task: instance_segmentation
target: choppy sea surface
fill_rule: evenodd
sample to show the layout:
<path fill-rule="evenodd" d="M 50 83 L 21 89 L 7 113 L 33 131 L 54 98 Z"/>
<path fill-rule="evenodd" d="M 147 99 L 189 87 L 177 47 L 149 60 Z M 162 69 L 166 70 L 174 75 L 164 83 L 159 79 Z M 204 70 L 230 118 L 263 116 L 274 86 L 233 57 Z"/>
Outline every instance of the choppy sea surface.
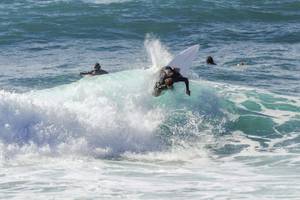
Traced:
<path fill-rule="evenodd" d="M 139 0 L 1 0 L 0 5 L 0 199 L 300 199 L 300 13 L 300 2 L 295 0 L 251 1 L 233 0 L 227 1 L 187 0 L 153 1 Z M 153 69 L 164 66 L 180 51 L 194 44 L 200 44 L 199 54 L 189 72 L 191 96 L 185 95 L 183 84 L 176 84 L 174 90 L 167 91 L 160 98 L 151 95 L 155 80 Z M 80 77 L 78 72 L 91 70 L 96 61 L 111 74 L 92 77 Z M 217 66 L 207 66 L 205 60 L 208 55 L 214 56 Z"/>

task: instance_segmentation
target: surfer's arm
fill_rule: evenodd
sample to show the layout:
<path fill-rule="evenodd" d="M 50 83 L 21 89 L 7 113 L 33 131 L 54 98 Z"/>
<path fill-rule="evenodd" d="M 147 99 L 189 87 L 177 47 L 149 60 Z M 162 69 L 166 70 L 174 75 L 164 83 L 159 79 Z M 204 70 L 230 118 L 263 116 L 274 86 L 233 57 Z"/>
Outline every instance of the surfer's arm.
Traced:
<path fill-rule="evenodd" d="M 182 76 L 178 76 L 180 77 L 176 77 L 176 78 L 172 80 L 175 82 L 184 82 L 186 87 L 186 94 L 189 95 L 190 95 L 189 85 L 189 81 L 188 78 Z"/>
<path fill-rule="evenodd" d="M 88 71 L 90 72 L 80 72 L 80 75 L 88 75 L 93 74 L 93 71 Z"/>
<path fill-rule="evenodd" d="M 80 72 L 80 75 L 87 75 L 89 73 L 87 72 Z"/>

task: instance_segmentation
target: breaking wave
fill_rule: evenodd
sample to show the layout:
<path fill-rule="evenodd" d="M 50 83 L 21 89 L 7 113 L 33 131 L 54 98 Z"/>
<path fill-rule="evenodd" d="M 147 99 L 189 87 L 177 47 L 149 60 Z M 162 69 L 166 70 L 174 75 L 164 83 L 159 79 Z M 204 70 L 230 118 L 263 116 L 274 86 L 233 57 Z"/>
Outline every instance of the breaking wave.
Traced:
<path fill-rule="evenodd" d="M 96 77 L 86 77 L 76 82 L 49 89 L 39 90 L 23 93 L 13 93 L 2 90 L 0 94 L 0 146 L 3 158 L 9 158 L 15 155 L 32 153 L 56 155 L 71 154 L 104 158 L 114 158 L 118 157 L 135 158 L 158 154 L 161 159 L 163 154 L 176 154 L 188 158 L 208 152 L 217 156 L 225 156 L 251 152 L 280 151 L 299 151 L 300 112 L 299 99 L 272 94 L 265 91 L 259 91 L 254 89 L 197 80 L 191 81 L 192 96 L 186 96 L 184 92 L 184 86 L 178 83 L 173 91 L 168 91 L 160 97 L 153 97 L 151 93 L 154 81 L 153 72 L 149 70 L 140 69 L 119 72 Z M 154 67 L 161 66 L 173 57 L 158 40 L 148 37 L 145 43 L 146 48 Z"/>

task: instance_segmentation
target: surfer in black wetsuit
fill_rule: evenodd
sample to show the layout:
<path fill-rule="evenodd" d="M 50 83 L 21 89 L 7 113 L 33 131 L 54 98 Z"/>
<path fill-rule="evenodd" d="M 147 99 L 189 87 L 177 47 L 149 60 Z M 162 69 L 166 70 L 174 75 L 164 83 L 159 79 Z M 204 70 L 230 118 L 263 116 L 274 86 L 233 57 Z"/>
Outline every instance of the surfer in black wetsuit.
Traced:
<path fill-rule="evenodd" d="M 208 56 L 206 60 L 206 63 L 212 65 L 216 65 L 216 64 L 211 56 Z"/>
<path fill-rule="evenodd" d="M 160 78 L 158 82 L 156 82 L 154 89 L 154 96 L 159 96 L 162 90 L 168 89 L 172 89 L 173 88 L 173 84 L 177 82 L 185 82 L 186 90 L 186 94 L 190 96 L 189 83 L 189 82 L 188 78 L 182 76 L 179 72 L 180 69 L 178 68 L 172 68 L 169 66 L 165 66 L 167 67 L 162 68 L 160 72 Z"/>
<path fill-rule="evenodd" d="M 100 64 L 98 63 L 96 63 L 94 67 L 94 70 L 87 72 L 81 72 L 80 75 L 93 75 L 91 76 L 95 75 L 99 75 L 108 74 L 108 72 L 104 70 L 102 70 Z"/>

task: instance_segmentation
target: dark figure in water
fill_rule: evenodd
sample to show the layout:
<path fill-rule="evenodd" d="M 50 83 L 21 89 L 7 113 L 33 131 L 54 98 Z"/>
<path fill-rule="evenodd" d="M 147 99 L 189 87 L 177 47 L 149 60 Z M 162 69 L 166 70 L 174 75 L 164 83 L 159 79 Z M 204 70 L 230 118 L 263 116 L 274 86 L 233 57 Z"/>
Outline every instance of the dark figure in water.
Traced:
<path fill-rule="evenodd" d="M 104 70 L 102 70 L 100 64 L 98 63 L 96 63 L 94 67 L 94 70 L 87 72 L 81 72 L 80 75 L 90 75 L 94 76 L 92 75 L 97 75 L 108 74 L 108 72 Z"/>
<path fill-rule="evenodd" d="M 216 65 L 216 64 L 211 56 L 208 56 L 206 60 L 206 62 L 207 64 Z"/>
<path fill-rule="evenodd" d="M 191 93 L 189 89 L 189 82 L 188 78 L 182 76 L 179 72 L 180 69 L 178 68 L 172 68 L 169 66 L 165 66 L 167 67 L 162 68 L 160 72 L 160 78 L 158 82 L 156 82 L 153 95 L 155 96 L 159 96 L 162 91 L 167 89 L 171 89 L 173 88 L 173 84 L 177 82 L 184 82 L 186 87 L 186 94 L 189 95 Z"/>

